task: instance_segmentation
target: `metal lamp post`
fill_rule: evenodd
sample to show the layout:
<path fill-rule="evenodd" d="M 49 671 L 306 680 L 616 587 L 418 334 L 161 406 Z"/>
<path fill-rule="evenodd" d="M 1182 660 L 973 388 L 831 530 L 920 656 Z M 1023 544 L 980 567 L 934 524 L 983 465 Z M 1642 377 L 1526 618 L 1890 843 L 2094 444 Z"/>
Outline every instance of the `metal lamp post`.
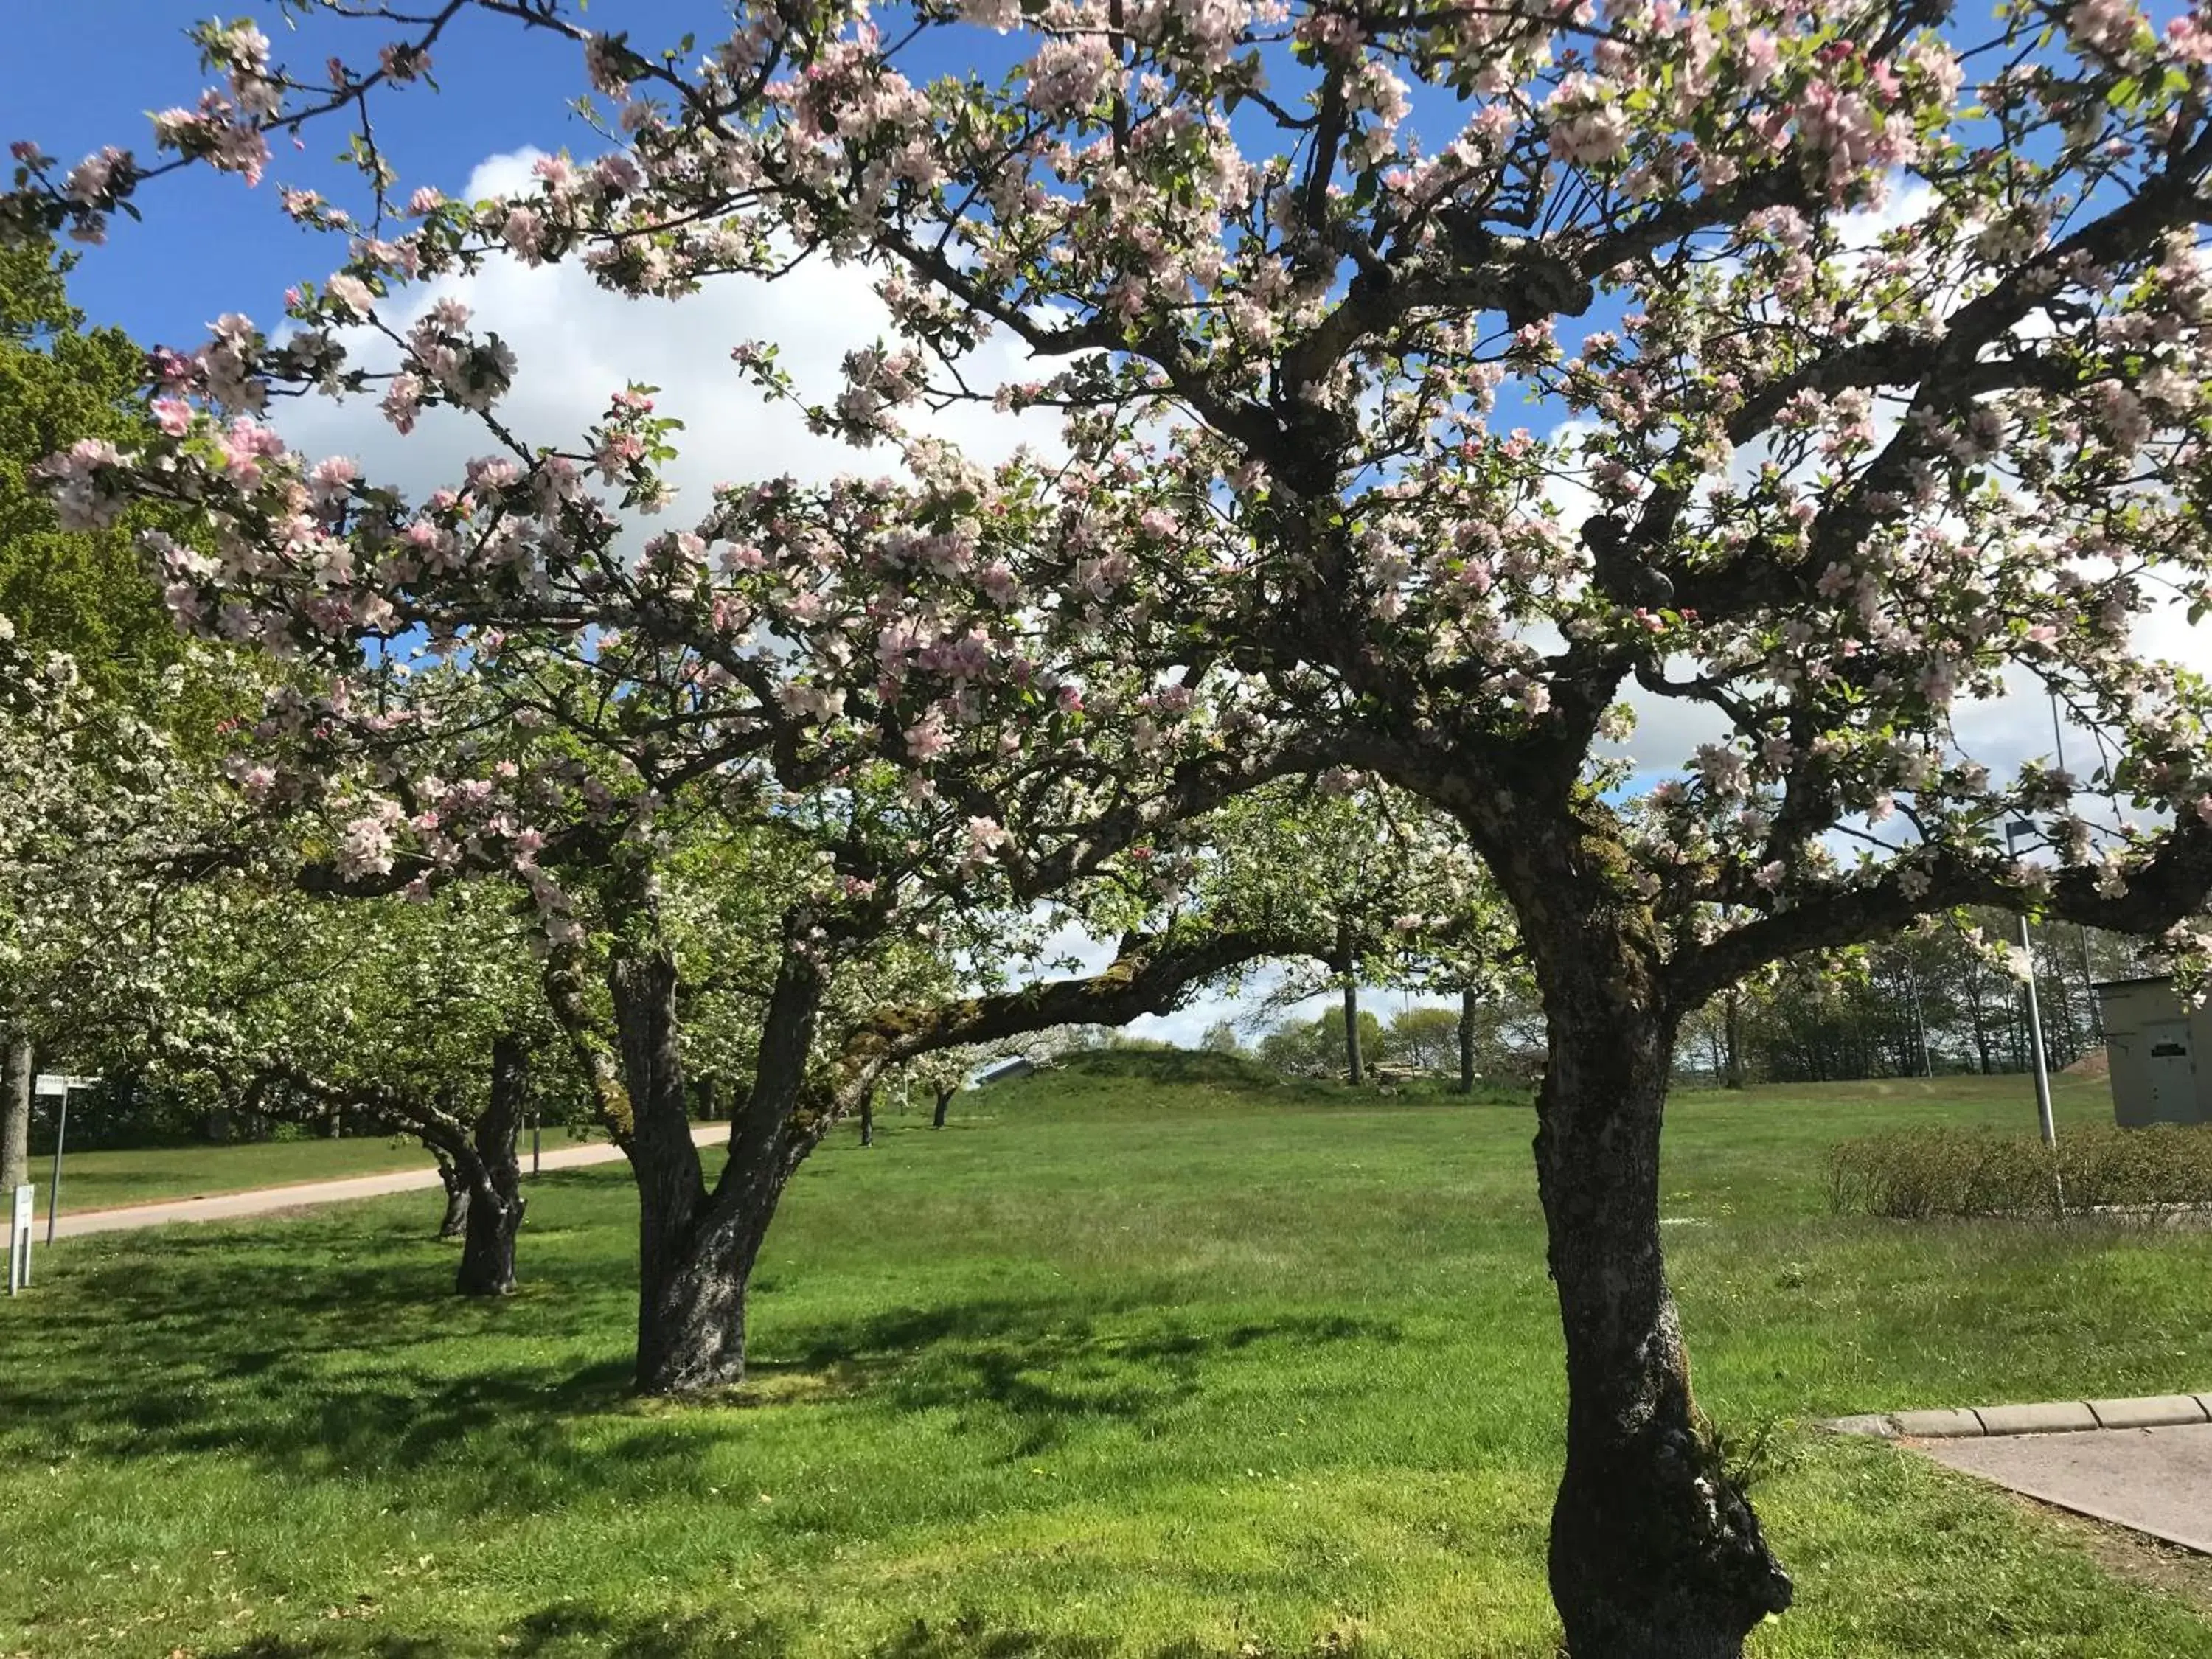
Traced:
<path fill-rule="evenodd" d="M 2027 966 L 2025 985 L 2028 1023 L 2040 1133 L 2045 1146 L 2056 1149 L 2056 1134 L 2047 1067 L 2046 1054 L 2041 1026 L 2029 920 L 2023 911 L 2020 918 L 2020 942 Z M 2013 820 L 2004 826 L 2008 851 L 2017 857 L 2019 840 L 2036 835 L 2035 825 L 2026 820 Z"/>
<path fill-rule="evenodd" d="M 2100 1000 L 2095 992 L 2090 948 L 2086 926 L 2077 924 L 2076 933 L 2084 979 L 2084 990 L 2093 1042 L 2100 1045 L 2105 1042 Z M 2054 757 L 2060 772 L 2066 770 L 2063 726 L 2057 693 L 2054 688 L 2050 693 L 2054 734 Z"/>

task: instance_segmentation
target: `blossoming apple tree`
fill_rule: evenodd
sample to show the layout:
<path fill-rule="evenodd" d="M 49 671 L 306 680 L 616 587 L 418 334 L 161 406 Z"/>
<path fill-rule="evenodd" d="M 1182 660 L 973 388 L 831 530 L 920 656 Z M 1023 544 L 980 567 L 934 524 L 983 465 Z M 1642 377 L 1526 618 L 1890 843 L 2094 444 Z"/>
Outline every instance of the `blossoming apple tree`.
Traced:
<path fill-rule="evenodd" d="M 1206 818 L 1202 830 L 1213 852 L 1206 885 L 1215 902 L 1242 914 L 1269 913 L 1285 931 L 1316 942 L 1311 964 L 1291 964 L 1261 1006 L 1278 1012 L 1309 1000 L 1334 982 L 1344 997 L 1344 1073 L 1355 1085 L 1364 1079 L 1358 996 L 1362 985 L 1448 992 L 1462 999 L 1463 1011 L 1478 1004 L 1518 954 L 1510 919 L 1457 827 L 1422 798 L 1369 782 L 1343 768 L 1249 792 Z"/>
<path fill-rule="evenodd" d="M 455 306 L 430 305 L 406 334 L 406 361 L 446 374 L 393 399 L 415 368 L 376 375 L 399 424 L 432 399 L 476 410 L 497 447 L 419 503 L 362 479 L 351 462 L 298 455 L 256 414 L 274 390 L 366 385 L 372 372 L 337 367 L 338 339 L 308 328 L 275 345 L 234 318 L 198 352 L 161 359 L 163 436 L 125 464 L 104 445 L 82 444 L 52 464 L 58 500 L 73 520 L 103 521 L 129 493 L 197 518 L 203 543 L 149 535 L 183 623 L 302 667 L 277 685 L 228 769 L 246 805 L 323 823 L 322 854 L 300 861 L 297 884 L 328 896 L 430 898 L 456 878 L 499 879 L 527 894 L 539 917 L 545 996 L 641 1191 L 640 1386 L 688 1393 L 742 1378 L 744 1284 L 783 1188 L 829 1127 L 864 1103 L 887 1073 L 931 1052 L 1059 1024 L 1123 1021 L 1273 947 L 1270 935 L 1139 925 L 1170 912 L 1186 874 L 1162 833 L 1255 775 L 1311 764 L 1312 744 L 1287 742 L 1263 761 L 1227 744 L 1249 712 L 1206 706 L 1145 660 L 1105 655 L 1049 670 L 1000 548 L 1030 540 L 1066 485 L 1022 458 L 988 474 L 923 439 L 905 447 L 906 480 L 775 481 L 720 492 L 695 526 L 627 545 L 623 514 L 656 502 L 670 428 L 642 390 L 622 387 L 578 448 L 534 450 L 508 434 L 495 409 L 505 373 L 495 341 L 471 339 Z M 709 1189 L 687 1121 L 686 1009 L 704 987 L 681 971 L 684 885 L 715 863 L 750 898 L 723 938 L 741 971 L 704 982 L 749 994 L 750 1024 L 727 1173 Z M 994 963 L 1033 928 L 1032 905 L 1088 883 L 1094 914 L 1128 923 L 1123 955 L 1102 975 L 948 999 L 945 960 Z M 357 315 L 340 283 L 298 309 Z"/>
<path fill-rule="evenodd" d="M 572 593 L 623 606 L 622 653 L 665 651 L 665 592 L 724 604 L 719 628 L 686 628 L 682 660 L 752 688 L 743 729 L 803 770 L 865 727 L 872 760 L 919 774 L 939 748 L 1023 750 L 1062 697 L 1119 719 L 1121 738 L 1048 774 L 1115 796 L 1113 776 L 1250 782 L 1302 743 L 1428 799 L 1457 822 L 1516 915 L 1551 1030 L 1535 1155 L 1565 1340 L 1569 1433 L 1549 1565 L 1570 1647 L 1580 1655 L 1725 1656 L 1791 1589 L 1700 1427 L 1657 1231 L 1657 1150 L 1674 1031 L 1686 1012 L 1769 962 L 1883 934 L 1930 910 L 1988 903 L 2142 933 L 2176 929 L 2212 884 L 2212 781 L 2203 684 L 2134 641 L 2141 625 L 2205 603 L 2208 18 L 2185 9 L 2157 23 L 2129 0 L 2019 1 L 1983 15 L 1931 0 L 1397 5 L 1358 0 L 971 0 L 868 12 L 842 0 L 739 5 L 724 40 L 657 55 L 556 2 L 477 6 L 573 40 L 619 142 L 488 204 L 414 197 L 407 229 L 360 234 L 282 343 L 234 321 L 172 372 L 171 440 L 136 458 L 80 453 L 62 483 L 89 507 L 131 489 L 180 489 L 228 528 L 204 568 L 179 558 L 179 605 L 223 630 L 300 650 L 368 629 L 503 629 L 507 612 L 426 599 L 425 577 L 595 627 Z M 817 257 L 870 263 L 898 328 L 818 419 L 865 438 L 910 411 L 971 397 L 1066 410 L 1068 459 L 1042 477 L 957 482 L 925 455 L 910 507 L 848 487 L 802 507 L 786 491 L 740 492 L 628 566 L 575 482 L 592 465 L 643 500 L 661 432 L 619 404 L 580 460 L 509 448 L 434 501 L 400 502 L 325 463 L 294 460 L 257 416 L 271 383 L 368 387 L 336 325 L 371 320 L 383 290 L 495 257 L 580 260 L 610 288 L 654 295 Z M 28 150 L 12 217 L 94 235 L 146 172 L 191 157 L 252 173 L 273 125 L 366 100 L 413 71 L 459 0 L 366 71 L 289 76 L 250 28 L 208 32 L 224 85 L 157 122 L 158 162 L 106 152 L 67 170 Z M 450 311 L 391 331 L 404 362 L 378 384 L 396 422 L 432 400 L 495 407 L 511 367 Z M 992 867 L 1073 873 L 1096 844 L 991 791 L 929 798 Z M 2012 686 L 2050 690 L 2095 757 L 2078 775 L 1968 750 L 1976 709 Z M 1695 715 L 1711 735 L 1642 811 L 1604 771 L 1632 699 Z M 993 335 L 1027 348 L 1036 379 L 979 385 L 973 348 Z M 652 717 L 680 726 L 717 702 L 677 699 Z M 1156 818 L 1190 805 L 1168 781 L 1145 795 Z M 752 628 L 793 643 L 791 654 L 728 644 Z M 295 196 L 299 217 L 345 228 L 329 204 Z M 927 75 L 988 54 L 1007 74 Z"/>
<path fill-rule="evenodd" d="M 202 1077 L 247 1109 L 313 1123 L 343 1113 L 416 1137 L 437 1159 L 447 1182 L 446 1236 L 462 1240 L 455 1289 L 463 1296 L 505 1296 L 516 1285 L 516 1242 L 526 1207 L 516 1146 L 533 1090 L 562 1060 L 539 985 L 529 908 L 489 884 L 455 884 L 421 905 L 391 898 L 344 904 L 301 894 L 276 856 L 186 882 L 147 881 L 152 897 L 129 933 L 70 989 L 72 1004 L 111 1051 L 172 1079 Z"/>

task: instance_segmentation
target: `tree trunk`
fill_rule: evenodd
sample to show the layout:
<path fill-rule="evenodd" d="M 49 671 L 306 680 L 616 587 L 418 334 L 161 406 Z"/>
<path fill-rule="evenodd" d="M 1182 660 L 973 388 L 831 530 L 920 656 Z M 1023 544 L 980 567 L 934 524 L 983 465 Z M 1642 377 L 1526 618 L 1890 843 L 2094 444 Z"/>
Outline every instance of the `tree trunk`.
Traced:
<path fill-rule="evenodd" d="M 502 1032 L 492 1044 L 490 1089 L 487 1105 L 473 1130 L 465 1243 L 455 1289 L 464 1296 L 493 1297 L 511 1294 L 515 1285 L 515 1242 L 526 1206 L 516 1146 L 527 1095 L 527 1054 L 518 1038 Z"/>
<path fill-rule="evenodd" d="M 873 1097 L 872 1091 L 862 1097 L 860 1111 L 860 1143 L 864 1147 L 872 1147 L 874 1143 Z"/>
<path fill-rule="evenodd" d="M 29 1181 L 28 1133 L 34 1083 L 34 1056 L 32 1044 L 27 1039 L 10 1038 L 0 1051 L 0 1204 L 12 1206 L 14 1190 Z"/>
<path fill-rule="evenodd" d="M 1475 1079 L 1477 994 L 1473 986 L 1462 988 L 1461 1010 L 1457 1030 L 1459 1072 L 1458 1091 L 1463 1095 L 1472 1095 Z"/>
<path fill-rule="evenodd" d="M 950 1104 L 957 1091 L 956 1087 L 940 1086 L 935 1090 L 935 1102 L 932 1124 L 933 1129 L 940 1129 L 945 1126 Z"/>
<path fill-rule="evenodd" d="M 1747 1632 L 1790 1602 L 1791 1583 L 1767 1549 L 1752 1510 L 1729 1479 L 1694 1405 L 1677 1315 L 1665 1277 L 1659 1224 L 1659 1139 L 1673 1048 L 1672 1020 L 1660 1012 L 1651 957 L 1601 915 L 1578 920 L 1540 954 L 1552 1054 L 1540 1097 L 1539 1181 L 1565 1341 L 1569 1401 L 1566 1463 L 1554 1510 L 1549 1559 L 1552 1590 L 1575 1659 L 1739 1659 Z"/>
<path fill-rule="evenodd" d="M 462 1171 L 456 1158 L 442 1147 L 432 1146 L 446 1197 L 445 1207 L 438 1234 L 439 1239 L 447 1240 L 462 1237 L 466 1227 L 471 1196 L 471 1183 Z"/>
<path fill-rule="evenodd" d="M 1983 1004 L 1981 975 L 1978 968 L 1971 969 L 1966 981 L 1968 1003 L 1973 1034 L 1981 1073 L 1987 1076 L 1994 1072 L 1990 1043 Z"/>
<path fill-rule="evenodd" d="M 635 1387 L 647 1395 L 696 1395 L 732 1386 L 744 1381 L 745 1295 L 750 1273 L 789 1170 L 781 1153 L 782 1129 L 805 1057 L 819 982 L 809 978 L 803 1017 L 794 1028 L 788 1004 L 794 954 L 790 951 L 763 1025 L 760 1070 L 733 1133 L 730 1163 L 713 1194 L 708 1193 L 685 1114 L 674 962 L 664 951 L 620 951 L 608 969 L 634 1126 L 626 1146 L 640 1192 L 640 1300 Z"/>
<path fill-rule="evenodd" d="M 1724 1087 L 1741 1091 L 1745 1086 L 1741 1046 L 1741 994 L 1733 988 L 1726 994 L 1723 1005 L 1726 1060 Z"/>
<path fill-rule="evenodd" d="M 1358 1086 L 1365 1080 L 1358 1026 L 1358 960 L 1349 948 L 1348 929 L 1340 924 L 1339 935 L 1340 951 L 1345 977 L 1342 995 L 1345 1030 L 1346 1077 L 1352 1085 Z"/>

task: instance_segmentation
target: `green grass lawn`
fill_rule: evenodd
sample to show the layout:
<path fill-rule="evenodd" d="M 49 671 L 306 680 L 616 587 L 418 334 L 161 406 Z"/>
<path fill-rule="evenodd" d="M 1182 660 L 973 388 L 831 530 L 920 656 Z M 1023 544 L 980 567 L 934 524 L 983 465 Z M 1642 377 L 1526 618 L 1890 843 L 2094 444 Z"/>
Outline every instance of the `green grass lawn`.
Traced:
<path fill-rule="evenodd" d="M 61 1214 L 143 1203 L 430 1166 L 429 1153 L 414 1140 L 362 1137 L 333 1140 L 321 1138 L 220 1146 L 192 1146 L 119 1151 L 64 1152 Z M 40 1218 L 46 1213 L 51 1165 L 48 1157 L 31 1160 Z M 566 1128 L 546 1129 L 543 1145 L 548 1149 L 572 1144 Z"/>
<path fill-rule="evenodd" d="M 38 1294 L 0 1309 L 0 1656 L 189 1656 L 189 1659 L 1284 1659 L 1316 1654 L 1550 1659 L 1555 1636 L 1541 1566 L 1563 1395 L 1522 1105 L 1383 1103 L 1331 1091 L 1210 1084 L 1202 1061 L 1168 1056 L 963 1095 L 946 1132 L 887 1115 L 871 1152 L 842 1131 L 794 1184 L 754 1285 L 755 1381 L 741 1403 L 681 1410 L 626 1401 L 635 1203 L 619 1168 L 548 1176 L 534 1188 L 518 1297 L 496 1307 L 459 1304 L 421 1195 L 348 1206 L 304 1220 L 69 1242 L 45 1259 Z M 2212 1235 L 1995 1223 L 1916 1227 L 1825 1213 L 1819 1166 L 1828 1142 L 1884 1123 L 2033 1121 L 2023 1079 L 1686 1096 L 1673 1112 L 1665 1172 L 1669 1246 L 1705 1405 L 1735 1437 L 1776 1425 L 1756 1498 L 1800 1586 L 1800 1608 L 1754 1638 L 1760 1659 L 2212 1656 L 2212 1618 L 2174 1595 L 2111 1576 L 2065 1528 L 1905 1453 L 1811 1432 L 1807 1419 L 1883 1407 L 2212 1388 Z M 2067 1083 L 2063 1121 L 2107 1113 L 2102 1083 Z"/>

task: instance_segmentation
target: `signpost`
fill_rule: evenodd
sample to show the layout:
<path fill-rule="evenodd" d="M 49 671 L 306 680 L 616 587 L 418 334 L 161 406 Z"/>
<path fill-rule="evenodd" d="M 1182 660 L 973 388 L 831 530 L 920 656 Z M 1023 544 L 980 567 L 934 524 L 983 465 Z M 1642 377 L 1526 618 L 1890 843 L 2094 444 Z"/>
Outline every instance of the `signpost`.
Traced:
<path fill-rule="evenodd" d="M 58 1212 L 58 1200 L 67 1122 L 70 1092 L 66 1084 L 59 1095 L 57 1109 L 56 1136 L 52 1164 L 47 1216 L 46 1243 L 51 1247 L 55 1242 Z"/>
<path fill-rule="evenodd" d="M 11 1222 L 8 1239 L 8 1272 L 9 1294 L 12 1297 L 29 1284 L 35 1188 L 27 1182 L 15 1188 L 13 1194 Z"/>

